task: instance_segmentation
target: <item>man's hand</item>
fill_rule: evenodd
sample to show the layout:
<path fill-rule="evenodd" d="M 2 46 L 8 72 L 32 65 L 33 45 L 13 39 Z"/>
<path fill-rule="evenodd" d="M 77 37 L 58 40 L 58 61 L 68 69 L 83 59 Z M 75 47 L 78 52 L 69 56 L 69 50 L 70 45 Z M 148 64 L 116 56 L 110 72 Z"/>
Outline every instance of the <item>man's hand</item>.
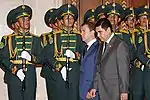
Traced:
<path fill-rule="evenodd" d="M 22 81 L 24 80 L 25 76 L 25 74 L 24 74 L 22 69 L 19 69 L 16 74 L 18 78 Z"/>
<path fill-rule="evenodd" d="M 96 97 L 96 89 L 91 89 L 90 92 L 91 99 L 92 98 Z"/>
<path fill-rule="evenodd" d="M 62 77 L 64 81 L 66 81 L 67 75 L 67 71 L 66 73 L 67 70 L 65 66 L 61 69 L 60 73 L 61 72 Z M 71 68 L 70 67 L 68 71 L 71 71 L 73 69 Z"/>
<path fill-rule="evenodd" d="M 31 55 L 26 51 L 22 51 L 21 54 L 21 58 L 23 58 L 29 61 L 31 61 Z"/>
<path fill-rule="evenodd" d="M 71 50 L 67 49 L 64 55 L 68 57 L 69 58 L 75 58 L 75 55 Z"/>
<path fill-rule="evenodd" d="M 88 92 L 86 96 L 86 99 L 91 99 L 92 98 L 90 93 Z"/>
<path fill-rule="evenodd" d="M 121 99 L 122 100 L 128 100 L 128 93 L 121 93 L 120 97 Z"/>
<path fill-rule="evenodd" d="M 62 77 L 65 82 L 67 77 L 66 72 L 66 67 L 65 66 L 61 69 L 60 73 L 61 72 Z"/>

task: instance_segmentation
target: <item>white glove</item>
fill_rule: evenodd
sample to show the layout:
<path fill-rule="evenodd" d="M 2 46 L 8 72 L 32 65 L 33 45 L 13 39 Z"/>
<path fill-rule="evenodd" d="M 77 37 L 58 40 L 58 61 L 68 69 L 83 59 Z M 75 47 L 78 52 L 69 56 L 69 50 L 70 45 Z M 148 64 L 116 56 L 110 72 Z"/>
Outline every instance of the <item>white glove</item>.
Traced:
<path fill-rule="evenodd" d="M 65 66 L 61 69 L 60 73 L 61 72 L 62 77 L 65 82 L 67 77 L 66 73 L 67 75 L 66 71 L 66 67 Z"/>
<path fill-rule="evenodd" d="M 24 74 L 22 69 L 20 69 L 16 72 L 18 73 L 16 74 L 21 81 L 23 81 L 25 77 L 25 74 Z"/>
<path fill-rule="evenodd" d="M 60 73 L 61 72 L 62 77 L 64 81 L 66 81 L 67 75 L 66 71 L 66 67 L 65 66 L 61 69 Z M 69 68 L 69 71 L 73 69 L 71 68 Z"/>
<path fill-rule="evenodd" d="M 144 71 L 144 67 L 146 66 L 142 65 L 141 70 Z"/>
<path fill-rule="evenodd" d="M 29 61 L 31 61 L 31 55 L 26 51 L 22 51 L 21 54 L 21 58 L 23 58 Z"/>
<path fill-rule="evenodd" d="M 64 55 L 70 58 L 75 58 L 75 55 L 71 50 L 67 49 Z"/>

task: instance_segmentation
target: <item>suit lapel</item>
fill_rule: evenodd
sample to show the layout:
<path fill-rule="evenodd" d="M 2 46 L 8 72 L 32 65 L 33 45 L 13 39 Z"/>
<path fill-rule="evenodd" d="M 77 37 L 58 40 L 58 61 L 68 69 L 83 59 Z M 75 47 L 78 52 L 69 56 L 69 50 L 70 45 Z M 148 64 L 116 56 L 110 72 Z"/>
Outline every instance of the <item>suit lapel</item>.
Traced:
<path fill-rule="evenodd" d="M 87 58 L 86 57 L 94 50 L 92 49 L 96 49 L 94 48 L 98 45 L 98 41 L 97 41 L 93 43 L 87 52 L 86 52 L 84 57 L 83 60 Z"/>
<path fill-rule="evenodd" d="M 111 39 L 109 44 L 107 44 L 107 47 L 103 55 L 102 56 L 101 60 L 102 60 L 106 57 L 109 52 L 109 50 L 110 52 L 113 46 L 113 44 L 116 38 L 116 36 L 113 36 L 112 39 Z"/>
<path fill-rule="evenodd" d="M 97 59 L 97 65 L 100 64 L 102 55 L 103 45 L 105 43 L 101 42 L 99 44 Z"/>

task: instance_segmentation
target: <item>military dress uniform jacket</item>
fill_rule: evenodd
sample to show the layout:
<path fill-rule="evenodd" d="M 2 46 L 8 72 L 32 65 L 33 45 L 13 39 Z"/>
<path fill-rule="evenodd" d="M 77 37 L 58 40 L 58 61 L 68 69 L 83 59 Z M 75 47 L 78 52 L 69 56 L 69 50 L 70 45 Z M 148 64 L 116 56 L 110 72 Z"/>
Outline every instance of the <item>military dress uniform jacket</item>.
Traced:
<path fill-rule="evenodd" d="M 80 34 L 77 32 L 71 31 L 69 35 L 66 31 L 61 31 L 54 32 L 52 36 L 48 38 L 49 42 L 44 48 L 42 52 L 43 52 L 44 58 L 43 62 L 45 63 L 45 61 L 48 62 L 48 67 L 43 67 L 41 73 L 45 78 L 47 78 L 51 79 L 54 84 L 55 82 L 55 84 L 51 92 L 52 92 L 52 100 L 78 100 L 79 96 L 79 89 L 78 91 L 79 84 L 79 80 L 80 64 L 80 60 L 79 60 L 81 52 L 82 52 L 83 42 L 82 42 Z M 66 86 L 66 82 L 64 81 L 60 72 L 62 68 L 62 67 L 66 66 L 66 56 L 64 55 L 66 50 L 66 49 L 70 49 L 74 53 L 76 57 L 72 59 L 71 57 L 69 60 L 69 66 L 71 69 L 71 71 L 69 71 L 69 78 L 68 83 L 69 81 L 69 85 L 68 89 Z M 51 76 L 49 76 L 50 74 L 51 72 Z M 49 68 L 49 69 L 46 68 L 50 67 Z M 69 95 L 68 93 L 69 90 Z M 58 95 L 59 93 L 59 97 Z"/>
<path fill-rule="evenodd" d="M 150 99 L 150 94 L 149 96 L 150 92 L 149 93 L 150 87 L 149 89 L 150 85 L 150 81 L 149 79 L 150 71 L 149 73 L 150 69 L 150 49 L 149 51 L 150 45 L 150 41 L 149 43 L 150 39 L 150 30 L 146 30 L 144 33 L 144 37 L 143 41 L 139 46 L 137 53 L 138 53 L 138 58 L 144 66 L 143 71 L 143 78 L 142 76 L 143 80 L 142 78 L 143 88 L 143 93 L 145 93 L 145 95 L 146 99 Z"/>
<path fill-rule="evenodd" d="M 150 50 L 149 49 L 150 45 L 149 40 L 150 42 L 150 30 L 146 30 L 148 31 L 145 31 L 143 35 L 144 35 L 144 39 L 140 45 L 138 49 L 138 57 L 141 62 L 145 65 L 147 66 L 145 67 L 150 67 L 149 65 L 150 61 L 149 63 L 150 59 L 149 61 L 150 57 Z"/>
<path fill-rule="evenodd" d="M 135 29 L 133 31 L 127 30 L 120 30 L 120 32 L 122 32 L 123 37 L 123 41 L 127 44 L 128 44 L 130 52 L 130 59 L 133 63 L 136 58 L 136 53 L 138 46 L 142 41 L 138 39 L 140 38 L 139 34 L 140 34 L 139 30 Z"/>
<path fill-rule="evenodd" d="M 21 34 L 14 33 L 4 37 L 6 42 L 5 44 L 6 44 L 3 50 L 2 58 L 3 56 L 2 63 L 6 66 L 4 67 L 8 70 L 5 74 L 5 82 L 9 84 L 15 76 L 11 73 L 15 73 L 15 71 L 22 68 L 22 59 L 20 58 L 22 50 L 23 50 L 23 35 Z M 39 55 L 41 51 L 40 52 L 41 48 L 40 39 L 36 36 L 30 33 L 27 33 L 25 36 L 25 48 L 24 50 L 28 51 L 29 53 L 32 57 L 32 58 L 36 59 L 36 55 L 37 56 Z M 27 71 L 26 73 L 26 77 L 27 77 L 31 76 L 29 77 L 34 80 L 35 83 L 33 84 L 36 84 L 36 73 L 35 75 L 36 69 L 35 71 L 36 66 L 33 64 L 27 61 L 26 62 Z M 16 67 L 14 66 L 15 64 L 16 66 Z"/>

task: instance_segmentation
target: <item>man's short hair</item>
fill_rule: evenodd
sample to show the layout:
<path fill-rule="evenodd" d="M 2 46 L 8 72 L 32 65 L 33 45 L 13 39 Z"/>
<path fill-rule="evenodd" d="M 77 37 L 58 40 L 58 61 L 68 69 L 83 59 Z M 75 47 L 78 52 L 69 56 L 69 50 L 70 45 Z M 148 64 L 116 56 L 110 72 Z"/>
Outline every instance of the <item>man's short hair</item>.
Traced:
<path fill-rule="evenodd" d="M 93 22 L 87 22 L 89 21 L 82 23 L 81 26 L 87 25 L 89 27 L 90 31 L 94 31 L 95 33 L 94 32 L 95 37 L 97 37 L 97 33 L 95 31 L 95 23 Z"/>
<path fill-rule="evenodd" d="M 89 27 L 90 31 L 94 30 L 95 28 L 95 23 L 93 22 L 85 22 L 80 25 L 82 26 L 87 25 Z"/>
<path fill-rule="evenodd" d="M 105 29 L 106 31 L 108 27 L 109 28 L 111 29 L 111 32 L 113 32 L 111 23 L 110 22 L 107 18 L 102 18 L 98 20 L 95 25 L 95 30 L 97 26 L 98 27 L 101 26 L 101 28 Z"/>

